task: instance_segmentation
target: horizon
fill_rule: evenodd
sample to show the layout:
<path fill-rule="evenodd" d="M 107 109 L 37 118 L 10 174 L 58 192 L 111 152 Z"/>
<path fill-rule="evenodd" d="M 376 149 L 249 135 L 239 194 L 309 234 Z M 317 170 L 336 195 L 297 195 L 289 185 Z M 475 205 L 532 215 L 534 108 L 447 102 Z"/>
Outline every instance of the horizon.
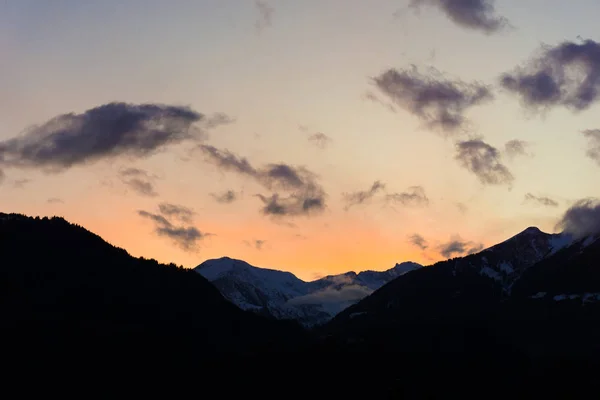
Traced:
<path fill-rule="evenodd" d="M 21 0 L 0 3 L 0 47 L 5 55 L 0 84 L 0 209 L 26 215 L 61 216 L 134 255 L 193 268 L 205 261 L 226 256 L 262 268 L 289 271 L 304 281 L 351 271 L 386 271 L 399 262 L 415 262 L 425 266 L 487 248 L 532 227 L 556 234 L 571 209 L 600 196 L 596 181 L 600 165 L 600 117 L 594 112 L 600 99 L 600 40 L 594 15 L 600 14 L 600 3 L 591 0 L 570 4 L 557 0 L 477 2 L 484 9 L 453 9 L 436 0 L 309 1 L 175 2 L 131 0 L 84 4 L 69 0 L 53 5 Z M 588 77 L 590 87 L 573 79 L 573 75 Z"/>

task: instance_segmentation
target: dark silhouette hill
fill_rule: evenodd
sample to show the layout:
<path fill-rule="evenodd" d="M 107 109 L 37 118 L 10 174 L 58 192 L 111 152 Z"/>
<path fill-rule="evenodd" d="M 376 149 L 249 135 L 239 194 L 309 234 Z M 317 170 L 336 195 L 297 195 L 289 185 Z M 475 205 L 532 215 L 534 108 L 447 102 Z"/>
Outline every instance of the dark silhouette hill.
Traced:
<path fill-rule="evenodd" d="M 26 354 L 68 354 L 83 357 L 118 355 L 121 359 L 178 355 L 194 357 L 201 353 L 206 360 L 216 354 L 247 355 L 265 352 L 287 350 L 289 340 L 296 346 L 305 333 L 292 322 L 275 321 L 241 310 L 223 298 L 216 288 L 199 274 L 172 264 L 164 265 L 154 260 L 133 257 L 124 250 L 111 245 L 96 235 L 61 218 L 33 218 L 15 214 L 0 214 L 0 306 L 4 335 L 12 338 L 11 352 Z"/>

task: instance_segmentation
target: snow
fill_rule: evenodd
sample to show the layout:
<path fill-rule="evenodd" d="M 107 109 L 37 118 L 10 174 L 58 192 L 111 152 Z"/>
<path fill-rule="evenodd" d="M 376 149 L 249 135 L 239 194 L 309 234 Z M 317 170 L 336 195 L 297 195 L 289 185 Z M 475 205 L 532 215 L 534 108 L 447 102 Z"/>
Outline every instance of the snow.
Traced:
<path fill-rule="evenodd" d="M 539 299 L 545 297 L 547 293 L 548 292 L 539 292 L 535 295 L 534 295 L 530 297 L 534 299 Z"/>
<path fill-rule="evenodd" d="M 489 277 L 495 280 L 502 282 L 502 276 L 496 271 L 488 266 L 484 266 L 481 270 L 480 273 Z"/>
<path fill-rule="evenodd" d="M 600 301 L 600 293 L 586 293 L 582 294 L 563 294 L 555 295 L 553 298 L 554 301 L 572 300 L 581 299 L 583 302 L 583 304 L 595 302 Z"/>
<path fill-rule="evenodd" d="M 573 243 L 573 236 L 567 233 L 559 233 L 561 234 L 556 234 L 551 237 L 549 241 L 550 251 L 549 255 L 554 254 L 560 250 L 567 247 Z"/>
<path fill-rule="evenodd" d="M 359 301 L 388 282 L 404 274 L 422 267 L 418 264 L 410 262 L 398 264 L 386 271 L 375 271 L 369 270 L 358 273 L 348 272 L 343 274 L 327 276 L 311 282 L 304 281 L 289 272 L 255 267 L 243 261 L 225 257 L 218 259 L 208 260 L 194 269 L 207 279 L 215 284 L 223 296 L 243 309 L 257 311 L 266 309 L 276 318 L 295 319 L 308 326 L 327 321 L 346 308 Z"/>

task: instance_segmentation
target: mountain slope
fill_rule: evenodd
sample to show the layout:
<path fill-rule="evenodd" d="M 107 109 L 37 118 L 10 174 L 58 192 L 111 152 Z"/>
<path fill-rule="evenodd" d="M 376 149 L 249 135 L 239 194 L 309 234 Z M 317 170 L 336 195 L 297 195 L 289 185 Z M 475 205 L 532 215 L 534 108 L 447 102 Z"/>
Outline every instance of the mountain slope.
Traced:
<path fill-rule="evenodd" d="M 471 323 L 476 324 L 472 327 L 476 333 L 483 317 L 509 297 L 513 287 L 530 268 L 548 257 L 555 257 L 571 244 L 572 238 L 568 235 L 553 235 L 541 232 L 538 228 L 529 228 L 503 242 L 477 253 L 464 257 L 447 260 L 403 276 L 385 285 L 371 295 L 340 313 L 326 326 L 326 332 L 336 335 L 342 342 L 355 341 L 386 343 L 396 349 L 419 348 L 429 351 L 434 348 L 458 351 L 477 342 L 460 333 Z M 384 337 L 389 337 L 390 343 Z"/>
<path fill-rule="evenodd" d="M 186 349 L 183 354 L 201 351 L 205 358 L 212 354 L 242 354 L 286 348 L 281 338 L 301 338 L 300 329 L 286 323 L 270 320 L 241 310 L 223 298 L 216 288 L 200 275 L 173 265 L 163 265 L 153 260 L 132 257 L 124 250 L 108 244 L 98 236 L 61 218 L 32 218 L 15 214 L 0 214 L 0 252 L 2 259 L 0 266 L 0 311 L 3 317 L 3 333 L 12 338 L 14 351 L 55 351 L 74 352 L 78 347 L 83 354 L 118 353 L 121 358 L 133 352 L 156 357 L 161 353 L 170 354 L 179 349 Z"/>
<path fill-rule="evenodd" d="M 374 271 L 350 272 L 344 274 L 327 276 L 311 282 L 306 282 L 287 272 L 255 267 L 243 261 L 225 257 L 218 259 L 208 260 L 198 266 L 195 270 L 214 284 L 224 296 L 241 308 L 281 319 L 294 319 L 306 326 L 312 326 L 326 322 L 343 309 L 363 298 L 392 279 L 421 267 L 419 264 L 411 263 L 398 264 L 392 269 L 381 272 Z"/>

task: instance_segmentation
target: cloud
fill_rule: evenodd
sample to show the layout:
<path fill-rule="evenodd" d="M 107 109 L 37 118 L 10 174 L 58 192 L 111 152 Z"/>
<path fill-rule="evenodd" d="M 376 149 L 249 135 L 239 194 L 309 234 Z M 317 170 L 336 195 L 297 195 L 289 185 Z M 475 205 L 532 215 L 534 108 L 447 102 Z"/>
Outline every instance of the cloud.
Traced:
<path fill-rule="evenodd" d="M 536 196 L 528 192 L 525 196 L 525 202 L 532 202 L 537 204 L 540 205 L 551 207 L 556 207 L 560 204 L 559 203 L 551 198 L 545 197 Z"/>
<path fill-rule="evenodd" d="M 48 200 L 47 198 L 47 203 L 52 204 L 60 203 L 64 203 L 64 201 L 62 199 L 58 198 L 49 198 Z"/>
<path fill-rule="evenodd" d="M 220 126 L 235 123 L 236 119 L 231 117 L 224 113 L 215 113 L 206 119 L 204 126 L 208 129 L 212 129 L 216 128 Z"/>
<path fill-rule="evenodd" d="M 22 135 L 0 142 L 0 165 L 16 167 L 30 167 L 43 168 L 50 172 L 58 172 L 76 165 L 82 165 L 103 159 L 126 155 L 139 158 L 146 157 L 167 146 L 190 140 L 204 139 L 205 131 L 197 124 L 205 117 L 191 108 L 158 104 L 131 104 L 114 102 L 90 109 L 80 114 L 73 113 L 60 115 L 40 125 L 32 127 Z"/>
<path fill-rule="evenodd" d="M 524 106 L 534 111 L 561 106 L 574 111 L 580 111 L 588 108 L 599 99 L 600 91 L 600 43 L 590 40 L 586 40 L 581 43 L 577 43 L 566 41 L 554 46 L 543 46 L 539 54 L 527 63 L 518 67 L 513 71 L 502 75 L 500 80 L 501 84 L 507 91 L 516 95 L 520 98 Z"/>
<path fill-rule="evenodd" d="M 346 302 L 356 302 L 371 294 L 373 290 L 361 285 L 352 284 L 340 287 L 328 287 L 323 290 L 290 299 L 287 303 L 291 305 L 314 304 L 343 303 L 339 306 Z"/>
<path fill-rule="evenodd" d="M 353 206 L 363 204 L 368 201 L 372 199 L 377 193 L 385 189 L 385 184 L 378 180 L 376 180 L 368 190 L 366 190 L 342 194 L 343 199 L 346 204 L 344 208 L 346 210 Z"/>
<path fill-rule="evenodd" d="M 244 243 L 249 246 L 254 248 L 260 251 L 266 243 L 266 240 L 257 239 L 255 240 L 249 241 L 245 240 Z"/>
<path fill-rule="evenodd" d="M 276 217 L 310 215 L 324 211 L 326 207 L 326 193 L 317 180 L 317 175 L 302 166 L 293 166 L 283 163 L 271 163 L 255 169 L 246 158 L 240 157 L 227 150 L 221 150 L 209 145 L 200 145 L 199 149 L 205 154 L 206 161 L 223 170 L 237 173 L 252 178 L 266 189 L 275 192 L 269 195 L 259 194 L 255 195 L 264 203 L 261 212 L 265 215 Z"/>
<path fill-rule="evenodd" d="M 177 219 L 182 222 L 186 223 L 190 223 L 195 213 L 192 209 L 184 206 L 164 202 L 160 203 L 158 207 L 161 214 L 169 218 L 173 218 Z"/>
<path fill-rule="evenodd" d="M 453 256 L 457 256 L 468 255 L 476 253 L 480 251 L 484 248 L 484 244 L 470 241 L 464 241 L 459 237 L 455 237 L 448 242 L 442 244 L 438 246 L 438 250 L 443 257 L 448 258 L 452 258 Z"/>
<path fill-rule="evenodd" d="M 217 194 L 213 193 L 209 194 L 219 203 L 224 204 L 228 204 L 233 202 L 237 200 L 238 199 L 238 195 L 235 191 L 231 190 L 227 190 L 227 191 Z"/>
<path fill-rule="evenodd" d="M 578 201 L 566 211 L 557 224 L 555 228 L 560 229 L 566 233 L 572 234 L 576 238 L 580 238 L 592 235 L 600 234 L 600 199 L 590 198 L 588 199 L 583 199 Z"/>
<path fill-rule="evenodd" d="M 3 170 L 1 168 L 0 170 L 0 184 L 2 184 L 4 182 L 5 178 L 5 174 Z"/>
<path fill-rule="evenodd" d="M 398 203 L 404 206 L 410 206 L 414 207 L 423 206 L 429 206 L 429 200 L 425 193 L 424 187 L 419 186 L 411 186 L 405 192 L 386 194 L 386 200 L 394 203 Z"/>
<path fill-rule="evenodd" d="M 211 234 L 202 232 L 192 225 L 182 225 L 176 226 L 171 222 L 170 217 L 174 217 L 185 223 L 190 223 L 191 211 L 189 208 L 166 203 L 162 203 L 159 207 L 158 213 L 152 213 L 142 210 L 138 210 L 138 215 L 144 218 L 151 220 L 155 225 L 155 233 L 159 236 L 166 237 L 170 239 L 177 245 L 185 251 L 189 251 L 194 252 L 198 250 L 199 242 Z"/>
<path fill-rule="evenodd" d="M 272 24 L 272 17 L 274 13 L 275 9 L 266 2 L 260 0 L 256 0 L 255 5 L 259 13 L 259 17 L 255 24 L 255 26 L 257 33 L 261 33 L 266 27 L 270 27 Z"/>
<path fill-rule="evenodd" d="M 426 250 L 428 247 L 428 243 L 426 239 L 422 236 L 418 234 L 414 234 L 409 236 L 409 242 L 422 250 Z"/>
<path fill-rule="evenodd" d="M 600 129 L 594 129 L 592 130 L 586 130 L 582 132 L 585 137 L 589 139 L 589 148 L 586 153 L 589 158 L 593 160 L 600 166 Z"/>
<path fill-rule="evenodd" d="M 412 68 L 403 70 L 389 69 L 373 79 L 375 86 L 398 106 L 418 117 L 431 129 L 441 130 L 448 133 L 467 130 L 468 120 L 464 115 L 471 107 L 485 103 L 494 98 L 488 86 L 476 82 L 468 83 L 457 79 L 453 80 L 444 77 L 436 69 L 431 69 L 430 74 L 422 74 L 414 64 Z"/>
<path fill-rule="evenodd" d="M 321 132 L 318 132 L 313 134 L 308 137 L 309 142 L 312 143 L 319 148 L 324 149 L 332 140 L 330 137 L 325 134 Z"/>
<path fill-rule="evenodd" d="M 208 162 L 213 164 L 224 171 L 229 171 L 244 175 L 255 177 L 259 172 L 253 168 L 246 158 L 239 157 L 228 150 L 222 150 L 210 145 L 200 145 L 199 148 L 205 155 Z"/>
<path fill-rule="evenodd" d="M 26 185 L 31 182 L 31 179 L 30 179 L 24 178 L 26 179 L 20 179 L 13 181 L 13 187 L 16 188 L 22 188 Z"/>
<path fill-rule="evenodd" d="M 120 171 L 119 174 L 121 181 L 131 189 L 137 193 L 144 196 L 150 197 L 154 197 L 159 196 L 155 189 L 154 184 L 151 180 L 153 178 L 149 173 L 144 170 L 136 168 L 127 168 Z"/>
<path fill-rule="evenodd" d="M 496 15 L 495 6 L 494 7 L 495 0 L 412 0 L 409 6 L 419 10 L 422 6 L 437 7 L 452 21 L 456 24 L 465 28 L 482 31 L 487 34 L 491 34 L 506 28 L 509 24 L 506 18 Z"/>
<path fill-rule="evenodd" d="M 517 156 L 527 156 L 528 154 L 525 147 L 528 147 L 529 143 L 522 140 L 513 139 L 505 143 L 504 153 L 509 157 L 513 158 Z"/>
<path fill-rule="evenodd" d="M 480 139 L 470 139 L 472 140 L 463 141 L 456 143 L 456 153 L 455 158 L 460 164 L 464 168 L 475 174 L 483 185 L 495 185 L 510 184 L 514 179 L 514 177 L 505 165 L 501 161 L 501 157 L 498 150 Z"/>
<path fill-rule="evenodd" d="M 455 204 L 460 213 L 464 214 L 468 212 L 468 207 L 463 203 L 457 202 Z"/>

